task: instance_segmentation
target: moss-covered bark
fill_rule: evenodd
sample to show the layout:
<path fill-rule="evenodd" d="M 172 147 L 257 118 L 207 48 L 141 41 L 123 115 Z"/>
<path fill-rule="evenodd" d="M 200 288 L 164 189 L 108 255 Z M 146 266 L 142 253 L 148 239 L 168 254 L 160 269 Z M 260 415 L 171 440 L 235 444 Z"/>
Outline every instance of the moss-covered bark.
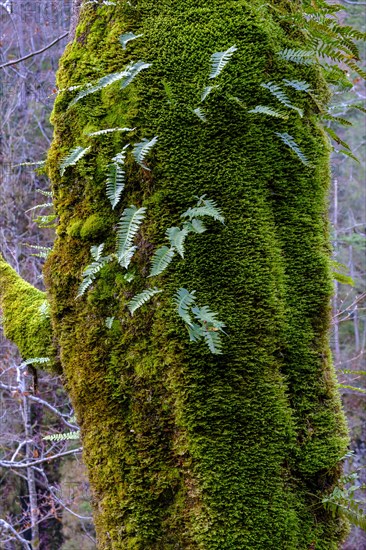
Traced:
<path fill-rule="evenodd" d="M 100 549 L 150 549 L 273 550 L 337 549 L 346 529 L 341 519 L 324 511 L 321 496 L 333 486 L 339 474 L 339 462 L 348 442 L 328 348 L 330 277 L 326 198 L 329 180 L 329 151 L 317 118 L 317 107 L 310 96 L 288 89 L 290 100 L 305 111 L 302 119 L 291 109 L 286 120 L 247 113 L 257 105 L 280 106 L 260 83 L 290 79 L 309 81 L 320 102 L 327 100 L 327 91 L 318 68 L 287 63 L 277 54 L 281 49 L 301 46 L 295 33 L 290 37 L 262 1 L 206 0 L 140 0 L 99 8 L 90 4 L 83 7 L 74 42 L 67 47 L 57 79 L 60 89 L 90 82 L 140 59 L 152 64 L 123 91 L 116 84 L 69 107 L 75 92 L 61 92 L 54 109 L 55 136 L 48 160 L 59 221 L 57 241 L 45 268 L 54 325 L 66 382 L 81 426 L 85 458 L 94 494 L 95 519 Z M 226 218 L 225 226 L 209 221 L 209 232 L 187 238 L 186 258 L 177 260 L 154 282 L 165 291 L 131 317 L 125 303 L 147 286 L 146 276 L 153 249 L 164 242 L 165 228 L 180 224 L 180 214 L 204 194 L 218 203 Z M 105 253 L 114 251 L 116 224 L 124 208 L 131 204 L 147 207 L 147 218 L 137 238 L 138 251 L 133 261 L 134 280 L 129 284 L 115 261 L 106 265 L 84 297 L 75 299 L 84 267 L 91 262 L 90 247 L 105 242 Z M 190 344 L 187 332 L 174 307 L 171 297 L 180 286 L 196 290 L 199 303 L 209 305 L 227 325 L 223 356 L 212 355 L 204 344 Z M 113 211 L 105 194 L 106 166 L 124 145 L 158 135 L 158 144 L 149 158 L 150 172 L 139 167 L 129 154 L 126 169 L 126 185 L 120 206 Z M 209 84 L 210 55 L 236 44 L 238 50 L 217 81 L 221 88 L 212 92 L 203 105 L 206 123 L 195 115 L 203 88 Z M 75 146 L 92 146 L 90 153 L 59 177 L 60 160 Z M 306 167 L 274 132 L 291 134 L 312 164 Z M 86 133 L 114 126 L 136 128 L 132 133 L 113 133 L 89 139 Z M 117 38 L 126 31 L 144 35 L 123 49 Z M 106 317 L 115 317 L 111 330 L 106 327 Z M 296 11 L 298 3 L 280 3 Z"/>

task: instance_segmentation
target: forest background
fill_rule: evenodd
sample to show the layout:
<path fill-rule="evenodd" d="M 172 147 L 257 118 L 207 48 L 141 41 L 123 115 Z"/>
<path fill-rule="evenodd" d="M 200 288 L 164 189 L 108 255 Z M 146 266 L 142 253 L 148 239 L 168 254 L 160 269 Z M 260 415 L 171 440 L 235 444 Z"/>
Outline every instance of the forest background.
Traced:
<path fill-rule="evenodd" d="M 55 75 L 59 58 L 66 44 L 72 5 L 71 0 L 7 0 L 0 2 L 0 98 L 1 120 L 0 155 L 0 252 L 21 275 L 36 287 L 43 289 L 42 267 L 48 248 L 52 245 L 55 220 L 50 206 L 49 183 L 33 163 L 44 160 L 53 133 L 49 120 L 55 95 Z M 43 373 L 36 379 L 31 365 L 23 365 L 16 349 L 0 335 L 0 547 L 9 550 L 24 547 L 37 531 L 40 549 L 59 548 L 66 550 L 95 548 L 87 481 L 81 460 L 80 447 L 73 413 L 59 378 Z M 350 474 L 348 487 L 359 487 L 366 482 L 366 276 L 365 242 L 366 238 L 365 148 L 366 136 L 364 113 L 351 107 L 365 101 L 366 93 L 365 82 L 354 74 L 353 87 L 333 96 L 334 114 L 350 121 L 353 125 L 338 127 L 329 121 L 330 129 L 336 131 L 341 142 L 331 141 L 335 148 L 332 160 L 332 188 L 329 201 L 336 277 L 333 304 L 333 331 L 331 336 L 334 358 L 350 429 L 352 451 L 346 461 L 346 473 Z M 339 15 L 360 30 L 365 31 L 365 2 L 341 0 L 347 10 Z M 353 529 L 344 550 L 366 549 L 366 535 L 358 527 Z M 49 435 L 72 431 L 76 439 L 61 441 L 43 439 Z M 344 148 L 343 140 L 359 161 L 335 151 Z M 357 499 L 362 497 L 363 491 L 357 489 Z M 28 54 L 42 51 L 23 60 Z"/>

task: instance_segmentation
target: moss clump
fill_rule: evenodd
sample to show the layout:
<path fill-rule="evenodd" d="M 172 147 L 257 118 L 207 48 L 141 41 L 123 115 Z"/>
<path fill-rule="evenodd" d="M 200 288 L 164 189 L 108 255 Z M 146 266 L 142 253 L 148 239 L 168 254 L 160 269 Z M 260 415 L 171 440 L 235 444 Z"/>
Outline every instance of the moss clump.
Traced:
<path fill-rule="evenodd" d="M 5 261 L 0 254 L 0 305 L 3 312 L 3 323 L 5 336 L 16 344 L 23 359 L 43 357 L 48 357 L 52 355 L 51 342 L 51 328 L 50 319 L 41 312 L 40 308 L 45 303 L 46 297 L 45 293 L 40 291 L 22 279 Z M 46 364 L 46 368 L 51 368 L 51 365 Z"/>
<path fill-rule="evenodd" d="M 288 36 L 261 1 L 140 0 L 137 11 L 126 2 L 96 10 L 90 5 L 83 10 L 76 41 L 68 47 L 61 64 L 57 82 L 62 89 L 95 80 L 140 59 L 152 63 L 122 92 L 118 85 L 89 96 L 68 109 L 73 96 L 69 91 L 59 95 L 54 111 L 55 136 L 48 162 L 60 225 L 55 246 L 44 269 L 52 299 L 53 319 L 68 387 L 82 428 L 84 455 L 95 500 L 95 519 L 99 548 L 239 550 L 309 550 L 336 550 L 345 534 L 344 523 L 319 506 L 323 492 L 335 484 L 348 439 L 328 353 L 330 278 L 328 232 L 326 222 L 329 151 L 317 118 L 317 109 L 309 95 L 288 91 L 292 102 L 305 110 L 303 119 L 292 109 L 286 121 L 248 113 L 258 105 L 278 106 L 260 84 L 284 79 L 307 80 L 320 101 L 327 101 L 328 93 L 318 67 L 290 64 L 277 55 L 281 49 L 303 47 L 301 42 Z M 131 317 L 125 303 L 148 283 L 143 278 L 155 246 L 162 244 L 167 226 L 178 224 L 180 215 L 203 193 L 217 202 L 227 217 L 224 228 L 211 223 L 206 234 L 189 239 L 185 261 L 177 260 L 156 283 L 165 290 L 153 306 L 146 306 Z M 63 153 L 78 144 L 86 146 L 85 128 L 108 128 L 113 126 L 136 128 L 132 143 L 158 135 L 158 144 L 149 160 L 151 172 L 139 168 L 130 157 L 126 165 L 126 184 L 120 205 L 113 212 L 105 193 L 106 165 L 129 142 L 125 133 L 94 141 L 92 153 L 60 178 L 59 163 Z M 140 247 L 132 266 L 137 276 L 129 284 L 115 261 L 105 268 L 87 296 L 75 300 L 82 271 L 90 260 L 90 244 L 106 243 L 105 250 L 112 250 L 119 215 L 130 204 L 149 206 L 147 220 L 135 243 Z M 177 316 L 170 297 L 181 286 L 196 290 L 200 303 L 209 304 L 226 324 L 228 333 L 222 356 L 212 356 L 204 345 L 190 344 L 184 325 Z M 239 48 L 217 82 L 220 86 L 203 103 L 207 121 L 203 123 L 192 110 L 201 104 L 201 92 L 208 83 L 211 53 L 225 50 L 234 44 Z M 274 133 L 289 132 L 313 164 L 305 167 Z M 79 247 L 72 247 L 67 232 L 72 207 L 84 220 Z M 128 29 L 143 36 L 122 49 L 117 37 Z M 105 318 L 115 316 L 119 330 L 105 328 Z M 280 2 L 292 10 L 301 9 L 300 3 Z"/>
<path fill-rule="evenodd" d="M 93 241 L 99 238 L 103 238 L 103 237 L 108 229 L 108 222 L 101 216 L 97 214 L 93 214 L 88 217 L 81 227 L 80 230 L 80 237 L 84 239 Z"/>
<path fill-rule="evenodd" d="M 67 233 L 70 237 L 74 237 L 75 238 L 80 237 L 80 233 L 84 223 L 83 220 L 72 220 L 68 226 L 67 229 Z"/>

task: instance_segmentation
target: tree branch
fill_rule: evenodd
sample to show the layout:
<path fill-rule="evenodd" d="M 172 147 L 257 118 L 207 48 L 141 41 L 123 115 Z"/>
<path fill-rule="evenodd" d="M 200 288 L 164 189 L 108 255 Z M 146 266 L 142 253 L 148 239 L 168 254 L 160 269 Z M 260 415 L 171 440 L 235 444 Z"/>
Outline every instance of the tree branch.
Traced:
<path fill-rule="evenodd" d="M 65 456 L 78 453 L 82 451 L 82 446 L 76 449 L 63 452 L 47 457 L 30 462 L 21 462 L 3 461 L 5 460 L 0 461 L 0 467 L 7 468 L 26 468 L 35 466 L 42 463 L 47 462 Z"/>
<path fill-rule="evenodd" d="M 20 535 L 11 525 L 4 520 L 0 518 L 0 527 L 12 533 L 13 536 L 23 545 L 26 550 L 31 550 L 31 547 L 29 543 L 22 537 Z"/>
<path fill-rule="evenodd" d="M 52 42 L 41 49 L 30 53 L 25 56 L 12 61 L 10 61 L 2 65 L 0 65 L 0 69 L 2 69 L 9 66 L 17 64 L 32 57 L 40 54 L 47 50 L 64 38 L 68 36 L 69 32 L 66 32 Z"/>

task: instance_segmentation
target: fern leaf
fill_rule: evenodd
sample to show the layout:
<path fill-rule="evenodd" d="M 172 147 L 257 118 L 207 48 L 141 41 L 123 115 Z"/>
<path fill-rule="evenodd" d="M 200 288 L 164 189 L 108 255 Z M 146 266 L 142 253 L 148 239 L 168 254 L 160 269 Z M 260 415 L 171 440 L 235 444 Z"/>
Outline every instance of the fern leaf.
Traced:
<path fill-rule="evenodd" d="M 286 49 L 279 52 L 278 55 L 284 60 L 292 62 L 296 64 L 310 65 L 315 63 L 315 53 L 312 51 L 304 50 Z"/>
<path fill-rule="evenodd" d="M 143 292 L 136 295 L 127 305 L 128 308 L 132 315 L 133 315 L 135 311 L 147 302 L 155 295 L 162 292 L 162 290 L 157 289 L 159 288 L 154 287 L 154 288 L 144 290 Z"/>
<path fill-rule="evenodd" d="M 257 105 L 254 109 L 249 110 L 248 112 L 254 114 L 263 114 L 278 118 L 284 119 L 288 119 L 288 114 L 287 116 L 284 112 L 278 111 L 277 111 L 269 107 L 261 105 Z"/>
<path fill-rule="evenodd" d="M 132 246 L 123 252 L 121 255 L 117 256 L 119 264 L 126 269 L 128 268 L 135 253 L 137 249 L 137 246 Z"/>
<path fill-rule="evenodd" d="M 133 32 L 127 32 L 129 33 L 125 33 L 119 37 L 119 41 L 120 41 L 124 50 L 126 49 L 127 43 L 140 37 L 144 35 L 142 34 L 135 35 Z"/>
<path fill-rule="evenodd" d="M 92 284 L 94 279 L 90 278 L 87 278 L 83 279 L 82 283 L 80 283 L 76 297 L 77 298 L 81 297 Z"/>
<path fill-rule="evenodd" d="M 281 88 L 281 87 L 276 84 L 275 84 L 271 82 L 267 83 L 262 83 L 261 86 L 266 89 L 275 97 L 285 106 L 298 112 L 299 116 L 303 118 L 303 111 L 299 108 L 293 105 L 288 98 Z"/>
<path fill-rule="evenodd" d="M 48 357 L 38 357 L 34 358 L 30 358 L 24 361 L 20 364 L 20 368 L 23 368 L 30 365 L 37 364 L 43 364 L 50 363 L 50 358 Z"/>
<path fill-rule="evenodd" d="M 337 150 L 334 147 L 333 150 L 334 151 L 338 154 L 342 154 L 351 158 L 358 163 L 360 163 L 360 159 L 358 158 L 353 154 L 349 151 L 345 149 Z"/>
<path fill-rule="evenodd" d="M 283 83 L 284 82 L 286 86 L 291 87 L 298 91 L 302 91 L 307 92 L 311 91 L 311 89 L 310 84 L 305 81 L 291 80 L 283 79 Z"/>
<path fill-rule="evenodd" d="M 121 86 L 121 90 L 122 89 L 126 88 L 141 71 L 150 67 L 152 65 L 151 64 L 143 62 L 144 61 L 138 61 L 131 67 L 130 67 L 127 75 L 122 82 Z"/>
<path fill-rule="evenodd" d="M 207 120 L 206 116 L 202 109 L 199 107 L 195 109 L 194 108 L 193 112 L 201 121 L 206 122 Z"/>
<path fill-rule="evenodd" d="M 346 149 L 350 151 L 351 150 L 349 145 L 338 136 L 338 135 L 332 128 L 328 127 L 325 126 L 324 129 L 334 141 L 340 145 L 341 145 Z"/>
<path fill-rule="evenodd" d="M 137 128 L 129 128 L 125 127 L 125 128 L 120 127 L 116 127 L 114 128 L 109 128 L 90 133 L 87 133 L 86 136 L 91 137 L 93 137 L 106 134 L 108 133 L 121 132 L 131 132 L 135 130 Z"/>
<path fill-rule="evenodd" d="M 175 250 L 166 246 L 162 246 L 156 250 L 152 258 L 152 265 L 149 277 L 156 276 L 162 273 L 168 266 L 171 262 L 175 254 Z"/>
<path fill-rule="evenodd" d="M 114 318 L 115 320 L 114 316 L 110 317 L 107 317 L 105 321 L 105 324 L 108 329 L 111 329 L 113 324 Z"/>
<path fill-rule="evenodd" d="M 275 132 L 276 135 L 296 154 L 302 163 L 306 166 L 310 167 L 312 165 L 311 164 L 299 147 L 292 136 L 287 133 L 281 133 Z"/>
<path fill-rule="evenodd" d="M 224 224 L 225 220 L 221 211 L 213 200 L 201 198 L 198 202 L 197 206 L 189 209 L 180 216 L 183 217 L 187 217 L 191 219 L 198 217 L 202 217 L 206 216 L 211 217 L 220 222 Z"/>
<path fill-rule="evenodd" d="M 106 182 L 106 193 L 109 200 L 111 204 L 113 209 L 117 206 L 120 200 L 123 191 L 125 186 L 125 173 L 121 166 L 117 163 L 113 163 L 108 166 L 108 176 Z"/>
<path fill-rule="evenodd" d="M 80 433 L 78 429 L 77 431 L 52 434 L 44 437 L 42 439 L 46 441 L 55 441 L 59 442 L 68 440 L 72 440 L 79 439 L 80 437 Z"/>
<path fill-rule="evenodd" d="M 50 316 L 50 303 L 47 301 L 49 300 L 44 300 L 38 309 L 39 313 L 42 318 L 49 318 Z"/>
<path fill-rule="evenodd" d="M 193 324 L 187 325 L 187 327 L 191 343 L 192 342 L 197 342 L 201 340 L 204 336 L 204 329 L 199 325 L 195 323 L 191 323 Z"/>
<path fill-rule="evenodd" d="M 210 79 L 216 78 L 222 71 L 238 48 L 234 45 L 225 51 L 212 54 L 211 59 L 211 72 L 209 76 Z"/>
<path fill-rule="evenodd" d="M 202 308 L 196 307 L 192 308 L 192 312 L 196 318 L 198 320 L 206 327 L 216 329 L 224 333 L 223 329 L 225 326 L 225 324 L 218 320 L 217 317 L 218 314 L 216 312 L 212 312 L 208 306 L 203 306 Z"/>
<path fill-rule="evenodd" d="M 177 250 L 178 254 L 184 259 L 184 242 L 189 232 L 186 228 L 181 229 L 178 227 L 172 227 L 167 229 L 166 234 L 171 244 L 171 247 Z"/>
<path fill-rule="evenodd" d="M 68 156 L 63 159 L 60 165 L 60 175 L 63 176 L 65 172 L 66 168 L 67 168 L 74 165 L 84 156 L 88 153 L 91 147 L 84 148 L 79 146 L 73 149 L 72 150 Z"/>
<path fill-rule="evenodd" d="M 193 325 L 192 320 L 190 315 L 189 310 L 195 303 L 195 291 L 190 292 L 184 288 L 180 288 L 174 297 L 174 299 L 177 309 L 179 315 L 184 321 L 188 325 Z"/>
<path fill-rule="evenodd" d="M 216 85 L 214 86 L 207 86 L 205 87 L 201 96 L 201 102 L 204 102 L 205 100 L 214 89 L 218 88 L 218 86 Z"/>
<path fill-rule="evenodd" d="M 73 99 L 69 105 L 69 108 L 75 105 L 79 101 L 87 96 L 100 91 L 105 88 L 123 79 L 128 77 L 130 73 L 131 65 L 124 70 L 120 72 L 112 73 L 101 78 L 95 85 L 89 84 Z"/>
<path fill-rule="evenodd" d="M 105 245 L 105 243 L 103 243 L 98 246 L 93 246 L 90 248 L 90 252 L 92 257 L 95 261 L 99 261 L 102 255 L 103 250 Z"/>
<path fill-rule="evenodd" d="M 206 228 L 202 221 L 194 218 L 189 221 L 184 222 L 183 227 L 189 232 L 200 234 L 206 231 Z"/>
<path fill-rule="evenodd" d="M 353 123 L 348 120 L 341 117 L 331 115 L 328 113 L 324 113 L 321 118 L 327 120 L 329 120 L 335 123 L 339 124 L 343 126 L 349 126 L 347 127 L 353 126 Z"/>
<path fill-rule="evenodd" d="M 210 330 L 203 330 L 203 336 L 212 354 L 221 355 L 222 353 L 222 341 L 220 336 L 217 332 Z"/>
<path fill-rule="evenodd" d="M 157 142 L 159 138 L 156 136 L 149 141 L 145 138 L 140 142 L 134 145 L 134 149 L 133 149 L 132 153 L 137 163 L 145 169 L 151 170 L 143 164 L 144 161 L 147 155 Z"/>
<path fill-rule="evenodd" d="M 135 237 L 145 216 L 146 208 L 142 207 L 138 209 L 136 206 L 132 205 L 128 208 L 126 208 L 122 214 L 120 221 L 117 227 L 117 252 L 118 256 L 121 256 L 130 248 Z"/>
<path fill-rule="evenodd" d="M 28 212 L 43 208 L 48 208 L 53 207 L 53 203 L 52 202 L 50 203 L 45 203 L 36 205 L 32 207 L 25 211 L 25 213 L 29 213 Z"/>
<path fill-rule="evenodd" d="M 47 259 L 52 250 L 52 248 L 43 246 L 26 244 L 27 247 L 36 250 L 38 250 L 38 253 L 34 254 L 31 254 L 31 256 L 34 256 L 39 257 L 45 259 Z"/>

